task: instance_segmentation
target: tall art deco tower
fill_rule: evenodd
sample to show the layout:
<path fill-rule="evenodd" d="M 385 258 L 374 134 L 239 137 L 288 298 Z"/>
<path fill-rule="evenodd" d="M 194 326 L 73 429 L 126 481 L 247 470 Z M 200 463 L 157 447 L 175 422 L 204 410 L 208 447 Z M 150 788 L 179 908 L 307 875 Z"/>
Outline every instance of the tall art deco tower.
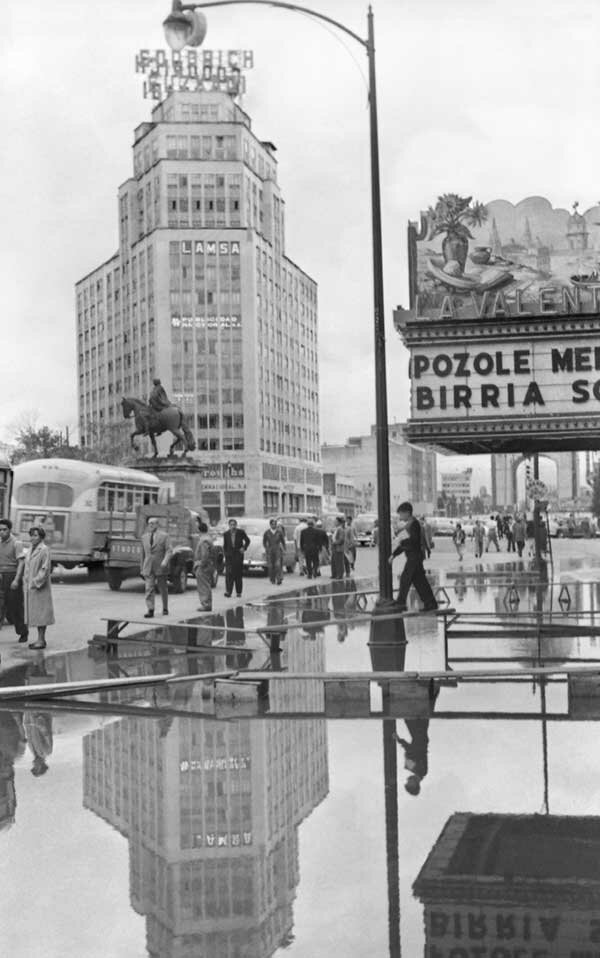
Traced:
<path fill-rule="evenodd" d="M 204 470 L 202 500 L 214 522 L 224 515 L 321 509 L 321 487 L 317 349 L 317 284 L 285 254 L 284 205 L 277 179 L 276 146 L 257 138 L 236 97 L 218 88 L 184 92 L 174 84 L 134 133 L 132 175 L 118 191 L 119 248 L 115 254 L 76 284 L 79 419 L 81 442 L 91 441 L 91 428 L 122 424 L 121 396 L 148 397 L 154 376 L 160 377 L 172 401 L 183 409 L 197 441 L 196 457 Z"/>

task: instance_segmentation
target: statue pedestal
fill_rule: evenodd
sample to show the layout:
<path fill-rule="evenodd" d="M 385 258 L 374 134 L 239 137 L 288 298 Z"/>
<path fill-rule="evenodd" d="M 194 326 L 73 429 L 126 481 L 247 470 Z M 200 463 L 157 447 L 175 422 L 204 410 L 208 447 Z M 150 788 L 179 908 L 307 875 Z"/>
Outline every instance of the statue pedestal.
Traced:
<path fill-rule="evenodd" d="M 169 499 L 191 509 L 198 510 L 202 504 L 202 468 L 198 463 L 190 459 L 174 459 L 151 458 L 136 460 L 134 468 L 156 475 L 164 486 L 169 489 Z"/>

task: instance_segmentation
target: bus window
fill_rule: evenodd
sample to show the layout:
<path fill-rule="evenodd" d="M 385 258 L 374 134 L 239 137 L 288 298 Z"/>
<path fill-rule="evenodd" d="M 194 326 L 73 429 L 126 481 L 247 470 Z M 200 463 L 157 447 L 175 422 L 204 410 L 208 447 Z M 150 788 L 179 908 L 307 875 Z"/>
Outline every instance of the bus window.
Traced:
<path fill-rule="evenodd" d="M 16 496 L 16 500 L 18 504 L 25 505 L 40 506 L 44 504 L 45 483 L 41 482 L 32 482 L 23 484 L 17 489 Z"/>
<path fill-rule="evenodd" d="M 130 486 L 126 490 L 126 510 L 129 514 L 134 512 L 134 491 Z"/>
<path fill-rule="evenodd" d="M 73 500 L 73 489 L 69 486 L 63 483 L 49 482 L 47 488 L 47 496 L 46 505 L 49 507 L 58 507 L 67 508 L 72 506 Z"/>

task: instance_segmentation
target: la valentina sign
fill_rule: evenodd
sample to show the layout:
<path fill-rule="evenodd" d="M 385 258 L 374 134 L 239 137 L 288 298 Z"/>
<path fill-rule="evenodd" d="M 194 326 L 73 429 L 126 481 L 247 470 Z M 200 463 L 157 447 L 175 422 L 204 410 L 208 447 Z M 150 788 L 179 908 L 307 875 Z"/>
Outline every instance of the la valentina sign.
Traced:
<path fill-rule="evenodd" d="M 553 209 L 549 202 L 537 196 L 515 206 L 500 200 L 486 205 L 448 193 L 421 215 L 421 224 L 409 223 L 410 310 L 396 309 L 393 322 L 410 352 L 411 416 L 405 431 L 408 441 L 432 444 L 461 453 L 600 449 L 600 206 L 584 214 Z"/>

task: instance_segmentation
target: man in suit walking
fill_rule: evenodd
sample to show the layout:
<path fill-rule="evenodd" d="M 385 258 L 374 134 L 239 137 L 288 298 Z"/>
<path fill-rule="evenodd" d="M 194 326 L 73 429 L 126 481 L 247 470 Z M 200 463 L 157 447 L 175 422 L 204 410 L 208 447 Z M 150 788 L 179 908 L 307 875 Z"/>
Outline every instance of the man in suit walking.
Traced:
<path fill-rule="evenodd" d="M 147 528 L 141 539 L 143 554 L 141 573 L 145 581 L 145 598 L 147 609 L 144 618 L 150 618 L 154 617 L 155 593 L 157 586 L 161 596 L 163 608 L 163 615 L 168 615 L 168 598 L 167 575 L 169 563 L 173 552 L 171 542 L 167 533 L 159 527 L 159 519 L 151 516 L 147 521 Z"/>
<path fill-rule="evenodd" d="M 394 548 L 389 560 L 391 565 L 396 556 L 403 552 L 406 557 L 406 563 L 400 577 L 399 590 L 396 600 L 397 605 L 400 611 L 407 611 L 407 597 L 412 584 L 424 605 L 424 611 L 433 611 L 437 609 L 438 605 L 424 570 L 423 562 L 424 558 L 424 552 L 421 525 L 413 514 L 413 506 L 409 501 L 400 504 L 397 510 L 400 520 L 404 525 L 404 529 L 394 541 Z"/>
<path fill-rule="evenodd" d="M 239 598 L 242 594 L 243 557 L 245 550 L 249 547 L 250 541 L 245 531 L 237 527 L 237 521 L 234 517 L 228 521 L 228 530 L 224 533 L 223 542 L 225 565 L 225 596 L 230 598 L 234 585 Z"/>

